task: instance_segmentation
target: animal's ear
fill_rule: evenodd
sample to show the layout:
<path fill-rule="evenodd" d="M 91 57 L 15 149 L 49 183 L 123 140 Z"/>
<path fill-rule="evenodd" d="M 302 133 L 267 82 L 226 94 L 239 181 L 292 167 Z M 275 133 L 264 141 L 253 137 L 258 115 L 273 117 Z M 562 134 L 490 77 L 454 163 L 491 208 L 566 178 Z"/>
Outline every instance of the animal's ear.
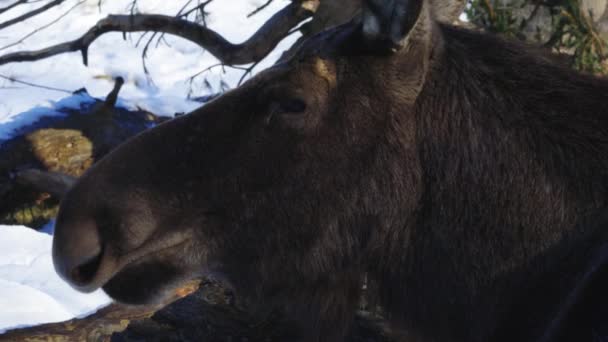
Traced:
<path fill-rule="evenodd" d="M 431 0 L 432 10 L 434 19 L 442 23 L 451 24 L 455 22 L 463 12 L 466 5 L 467 0 Z"/>
<path fill-rule="evenodd" d="M 404 46 L 409 33 L 416 23 L 423 7 L 423 0 L 364 0 L 362 8 L 362 33 L 366 41 L 377 47 L 393 51 L 399 50 Z"/>
<path fill-rule="evenodd" d="M 571 291 L 569 297 L 563 302 L 559 311 L 551 323 L 540 341 L 544 342 L 567 341 L 596 341 L 604 341 L 608 334 L 608 325 L 605 320 L 608 315 L 608 296 L 606 292 L 608 288 L 608 245 L 604 245 L 581 273 L 580 279 L 576 285 Z"/>

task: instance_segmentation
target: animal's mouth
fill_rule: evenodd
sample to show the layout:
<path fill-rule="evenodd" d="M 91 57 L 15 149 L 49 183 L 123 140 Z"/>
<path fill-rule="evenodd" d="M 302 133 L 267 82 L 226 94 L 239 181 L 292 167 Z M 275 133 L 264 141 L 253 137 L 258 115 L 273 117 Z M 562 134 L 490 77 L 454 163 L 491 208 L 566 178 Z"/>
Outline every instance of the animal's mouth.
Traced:
<path fill-rule="evenodd" d="M 160 264 L 168 255 L 173 254 L 177 251 L 184 248 L 188 241 L 186 237 L 178 235 L 170 237 L 166 237 L 145 243 L 141 246 L 129 252 L 122 254 L 114 252 L 111 246 L 102 245 L 100 253 L 89 261 L 81 265 L 73 270 L 71 275 L 72 281 L 69 283 L 77 290 L 83 292 L 92 292 L 101 288 L 112 282 L 116 278 L 124 278 L 129 277 L 129 273 L 138 274 L 137 269 L 143 266 L 153 264 Z M 138 284 L 124 284 L 135 287 L 139 285 Z M 136 278 L 142 278 L 141 271 Z M 134 279 L 136 282 L 144 279 Z M 108 294 L 112 297 L 112 292 Z"/>

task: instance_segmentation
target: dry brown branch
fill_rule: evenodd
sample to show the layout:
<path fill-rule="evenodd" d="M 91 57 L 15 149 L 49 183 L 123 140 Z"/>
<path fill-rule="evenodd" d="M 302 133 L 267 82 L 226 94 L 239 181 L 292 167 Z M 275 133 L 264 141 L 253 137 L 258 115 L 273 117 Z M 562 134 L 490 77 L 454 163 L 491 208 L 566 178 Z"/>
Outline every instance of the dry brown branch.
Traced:
<path fill-rule="evenodd" d="M 88 46 L 102 35 L 109 32 L 131 32 L 152 31 L 172 34 L 196 43 L 205 49 L 224 64 L 232 65 L 247 64 L 261 60 L 289 33 L 290 29 L 302 21 L 312 16 L 318 5 L 319 0 L 309 0 L 307 1 L 291 3 L 273 16 L 252 36 L 245 42 L 238 44 L 232 44 L 214 31 L 195 23 L 175 17 L 160 15 L 113 15 L 101 20 L 85 34 L 78 39 L 35 51 L 27 51 L 11 53 L 0 57 L 0 65 L 15 62 L 33 61 L 68 52 L 81 51 L 84 65 L 88 64 Z"/>
<path fill-rule="evenodd" d="M 0 341 L 61 341 L 65 342 L 70 341 L 91 341 L 108 340 L 113 333 L 123 331 L 127 327 L 130 322 L 147 318 L 153 315 L 156 311 L 172 302 L 196 291 L 199 285 L 199 281 L 193 281 L 183 286 L 162 302 L 155 305 L 143 306 L 128 306 L 117 304 L 112 304 L 85 318 L 69 320 L 65 322 L 46 324 L 33 327 L 10 331 L 0 336 Z"/>
<path fill-rule="evenodd" d="M 294 336 L 290 332 L 292 326 L 277 312 L 270 313 L 266 310 L 262 310 L 262 315 L 251 312 L 236 303 L 234 295 L 220 284 L 204 280 L 197 291 L 155 312 L 153 307 L 129 307 L 112 305 L 86 318 L 10 331 L 5 335 L 0 335 L 0 341 L 51 341 L 55 342 L 90 341 L 119 341 L 123 342 L 156 341 L 170 342 L 227 341 L 292 341 Z M 356 316 L 350 333 L 346 340 L 350 342 L 385 342 L 407 340 L 398 332 L 392 331 L 385 320 L 368 312 L 360 311 Z M 189 284 L 177 298 L 195 289 L 197 284 Z"/>
<path fill-rule="evenodd" d="M 77 178 L 61 173 L 44 171 L 35 169 L 30 169 L 19 172 L 16 177 L 16 180 L 19 184 L 31 186 L 41 191 L 46 192 L 58 198 L 62 198 L 66 192 L 70 189 L 75 182 Z"/>

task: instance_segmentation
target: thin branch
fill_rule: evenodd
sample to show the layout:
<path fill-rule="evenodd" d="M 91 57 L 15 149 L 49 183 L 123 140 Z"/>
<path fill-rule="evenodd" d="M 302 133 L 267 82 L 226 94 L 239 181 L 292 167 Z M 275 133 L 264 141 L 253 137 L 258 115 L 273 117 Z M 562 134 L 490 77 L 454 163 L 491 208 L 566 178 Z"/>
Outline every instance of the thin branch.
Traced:
<path fill-rule="evenodd" d="M 251 73 L 253 69 L 260 63 L 257 62 L 248 67 L 237 66 L 231 65 L 227 65 L 220 62 L 212 65 L 196 73 L 189 77 L 188 82 L 190 89 L 189 93 L 188 98 L 197 101 L 196 98 L 191 97 L 192 90 L 192 86 L 195 79 L 203 74 L 212 70 L 218 67 L 222 67 L 222 73 L 225 74 L 226 72 L 226 67 L 237 70 L 240 70 L 244 72 L 239 81 L 237 85 L 240 85 L 246 76 Z M 209 83 L 205 77 L 204 83 L 206 87 L 209 91 L 213 91 L 212 87 Z M 208 99 L 208 96 L 203 97 Z"/>
<path fill-rule="evenodd" d="M 254 63 L 262 59 L 289 33 L 291 28 L 295 26 L 300 22 L 312 16 L 318 5 L 319 0 L 309 0 L 304 2 L 291 3 L 268 20 L 255 34 L 242 44 L 232 44 L 214 31 L 195 23 L 178 18 L 161 15 L 150 15 L 140 14 L 131 16 L 127 15 L 112 15 L 101 20 L 85 34 L 78 39 L 35 51 L 27 51 L 11 53 L 0 57 L 0 65 L 13 62 L 33 61 L 68 52 L 81 51 L 83 58 L 83 64 L 88 65 L 88 49 L 91 43 L 104 34 L 110 32 L 131 32 L 152 31 L 173 34 L 195 43 L 208 51 L 224 64 L 233 65 Z"/>
<path fill-rule="evenodd" d="M 176 16 L 180 16 L 186 9 L 194 0 L 188 0 L 181 8 L 177 13 Z"/>
<path fill-rule="evenodd" d="M 129 13 L 132 15 L 133 15 L 137 14 L 138 10 L 138 7 L 137 0 L 132 0 L 131 4 L 130 5 Z"/>
<path fill-rule="evenodd" d="M 268 0 L 267 2 L 257 8 L 253 11 L 247 15 L 248 18 L 253 16 L 262 11 L 270 5 L 274 0 Z"/>
<path fill-rule="evenodd" d="M 69 93 L 67 94 L 71 94 L 74 92 L 64 89 L 56 88 L 48 86 L 41 85 L 19 80 L 13 77 L 11 77 L 0 74 L 0 78 L 7 80 L 11 82 L 25 85 L 38 88 L 60 92 Z"/>
<path fill-rule="evenodd" d="M 8 11 L 17 6 L 28 2 L 28 0 L 19 0 L 5 7 L 1 8 L 0 9 L 0 14 L 4 13 L 4 12 Z"/>
<path fill-rule="evenodd" d="M 237 86 L 240 86 L 245 79 L 247 75 L 251 74 L 254 68 L 258 65 L 260 61 L 258 61 L 254 63 L 248 68 L 247 68 L 239 80 Z"/>
<path fill-rule="evenodd" d="M 194 80 L 196 78 L 202 74 L 215 68 L 224 65 L 223 63 L 216 63 L 218 64 L 214 64 L 196 73 L 190 77 L 189 76 L 189 81 L 191 84 Z"/>
<path fill-rule="evenodd" d="M 1 48 L 0 47 L 0 51 L 17 45 L 21 43 L 26 39 L 30 37 L 40 31 L 49 27 L 65 17 L 66 16 L 77 7 L 79 6 L 87 0 L 81 0 L 73 6 L 68 9 L 68 10 L 52 21 L 32 31 L 24 36 L 20 39 L 13 43 L 7 45 Z"/>
<path fill-rule="evenodd" d="M 51 2 L 34 10 L 33 10 L 22 15 L 2 23 L 0 23 L 0 30 L 33 17 L 43 12 L 64 2 L 66 0 L 55 0 Z"/>
<path fill-rule="evenodd" d="M 208 0 L 195 7 L 180 15 L 182 17 L 186 17 L 190 15 L 192 13 L 200 10 L 201 14 L 202 12 L 203 21 L 206 15 L 205 8 L 205 7 L 215 0 Z M 203 26 L 206 26 L 206 23 L 204 23 L 205 25 Z"/>

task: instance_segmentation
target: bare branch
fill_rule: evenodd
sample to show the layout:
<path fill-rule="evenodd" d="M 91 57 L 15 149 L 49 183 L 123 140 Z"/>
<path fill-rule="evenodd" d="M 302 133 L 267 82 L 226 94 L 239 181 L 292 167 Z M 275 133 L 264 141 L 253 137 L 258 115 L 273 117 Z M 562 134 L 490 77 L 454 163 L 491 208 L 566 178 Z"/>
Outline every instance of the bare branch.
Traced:
<path fill-rule="evenodd" d="M 247 15 L 248 18 L 253 16 L 262 11 L 271 4 L 274 0 L 267 0 L 267 2 L 263 4 Z"/>
<path fill-rule="evenodd" d="M 182 14 L 183 10 L 180 10 L 180 13 L 179 12 L 178 15 L 185 18 L 189 16 L 191 13 L 196 12 L 200 12 L 201 18 L 203 22 L 204 26 L 206 26 L 205 18 L 206 18 L 207 13 L 205 10 L 206 6 L 210 4 L 214 0 L 207 0 L 193 8 L 183 13 Z"/>
<path fill-rule="evenodd" d="M 17 183 L 33 187 L 40 191 L 47 192 L 59 199 L 61 199 L 73 185 L 76 181 L 76 178 L 68 175 L 55 172 L 51 172 L 34 169 L 28 169 L 18 173 L 16 177 Z"/>
<path fill-rule="evenodd" d="M 120 91 L 125 82 L 123 78 L 119 76 L 115 79 L 115 83 L 113 88 L 111 92 L 108 94 L 104 103 L 105 106 L 111 108 L 115 107 L 118 98 L 118 94 Z"/>
<path fill-rule="evenodd" d="M 0 9 L 0 14 L 10 10 L 15 7 L 17 6 L 28 2 L 28 0 L 19 0 L 5 7 L 1 8 Z"/>
<path fill-rule="evenodd" d="M 33 61 L 68 52 L 81 51 L 84 65 L 88 65 L 88 46 L 102 35 L 109 32 L 131 32 L 152 31 L 172 34 L 181 37 L 197 44 L 205 49 L 224 64 L 234 65 L 254 63 L 262 59 L 289 33 L 290 29 L 302 21 L 312 16 L 318 5 L 319 0 L 307 0 L 307 1 L 291 3 L 272 17 L 252 36 L 246 41 L 240 44 L 232 44 L 216 32 L 198 24 L 179 18 L 161 15 L 148 15 L 142 14 L 132 15 L 113 15 L 101 20 L 85 34 L 78 39 L 35 51 L 28 51 L 11 53 L 0 57 L 0 65 L 14 62 Z"/>
<path fill-rule="evenodd" d="M 239 80 L 238 84 L 236 85 L 240 86 L 248 75 L 252 73 L 253 69 L 259 64 L 259 61 L 254 63 L 248 68 L 247 68 Z"/>
<path fill-rule="evenodd" d="M 68 9 L 68 10 L 52 21 L 42 26 L 37 28 L 24 36 L 15 42 L 12 43 L 2 47 L 0 49 L 1 50 L 7 49 L 13 46 L 17 45 L 21 43 L 28 38 L 41 31 L 53 25 L 65 17 L 72 11 L 79 6 L 85 2 L 87 0 L 80 0 L 80 1 Z"/>
<path fill-rule="evenodd" d="M 3 79 L 7 80 L 14 83 L 17 83 L 29 86 L 34 87 L 50 90 L 60 92 L 69 93 L 67 94 L 71 94 L 74 92 L 64 89 L 62 89 L 48 86 L 37 84 L 32 83 L 16 79 L 17 78 L 7 76 L 0 74 L 0 78 Z"/>
<path fill-rule="evenodd" d="M 55 0 L 50 2 L 45 5 L 10 20 L 0 23 L 0 30 L 10 26 L 28 19 L 41 13 L 64 2 L 66 0 Z"/>

